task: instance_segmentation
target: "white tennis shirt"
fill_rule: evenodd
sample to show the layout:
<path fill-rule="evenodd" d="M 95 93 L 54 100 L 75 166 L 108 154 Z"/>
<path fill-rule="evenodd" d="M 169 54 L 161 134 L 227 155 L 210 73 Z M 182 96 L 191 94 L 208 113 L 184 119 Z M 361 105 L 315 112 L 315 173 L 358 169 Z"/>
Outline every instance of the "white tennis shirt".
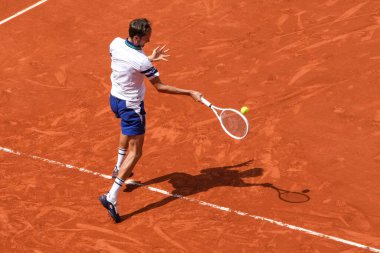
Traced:
<path fill-rule="evenodd" d="M 146 76 L 149 80 L 154 78 L 155 76 L 159 76 L 159 73 L 149 60 L 142 49 L 142 48 L 135 46 L 125 39 L 120 38 L 116 38 L 110 43 L 111 65 L 112 72 L 111 75 L 111 83 L 112 81 L 111 95 L 118 98 L 126 101 L 126 106 L 133 109 L 134 108 L 139 107 L 140 103 L 144 100 L 145 92 L 144 76 Z"/>

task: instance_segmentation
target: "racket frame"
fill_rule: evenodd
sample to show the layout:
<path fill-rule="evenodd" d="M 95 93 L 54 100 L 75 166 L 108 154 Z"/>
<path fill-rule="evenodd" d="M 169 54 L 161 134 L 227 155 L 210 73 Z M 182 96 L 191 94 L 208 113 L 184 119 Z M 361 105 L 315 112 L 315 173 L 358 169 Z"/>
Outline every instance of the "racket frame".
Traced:
<path fill-rule="evenodd" d="M 231 137 L 237 140 L 241 140 L 241 139 L 245 138 L 248 133 L 249 129 L 249 124 L 247 119 L 242 113 L 237 110 L 229 108 L 222 108 L 215 106 L 203 97 L 201 97 L 201 102 L 208 107 L 212 109 L 213 113 L 214 112 L 218 119 L 220 124 L 225 132 Z M 243 137 L 239 137 L 234 135 L 229 132 L 225 127 L 221 120 L 220 114 L 224 111 L 232 111 L 238 114 L 244 121 L 247 127 L 247 130 Z M 221 112 L 219 115 L 217 111 L 218 110 L 222 111 Z"/>

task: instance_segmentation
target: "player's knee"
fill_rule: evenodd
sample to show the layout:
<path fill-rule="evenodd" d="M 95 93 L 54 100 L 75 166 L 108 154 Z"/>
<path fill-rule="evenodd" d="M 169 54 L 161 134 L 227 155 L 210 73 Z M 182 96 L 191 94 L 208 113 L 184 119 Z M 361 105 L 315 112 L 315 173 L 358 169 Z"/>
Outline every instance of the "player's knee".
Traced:
<path fill-rule="evenodd" d="M 127 140 L 119 140 L 119 147 L 122 148 L 127 149 L 128 148 L 128 144 Z"/>

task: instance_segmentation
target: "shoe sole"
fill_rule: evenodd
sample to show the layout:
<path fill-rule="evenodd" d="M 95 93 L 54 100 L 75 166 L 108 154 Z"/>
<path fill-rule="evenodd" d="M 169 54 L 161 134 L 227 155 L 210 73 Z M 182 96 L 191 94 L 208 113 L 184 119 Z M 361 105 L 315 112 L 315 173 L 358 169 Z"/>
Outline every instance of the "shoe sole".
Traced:
<path fill-rule="evenodd" d="M 113 220 L 117 223 L 121 222 L 120 221 L 120 217 L 114 217 L 114 216 L 110 210 L 108 208 L 108 203 L 104 202 L 102 197 L 104 196 L 102 196 L 98 197 L 98 198 L 100 202 L 103 206 L 105 208 L 106 208 L 109 214 Z"/>

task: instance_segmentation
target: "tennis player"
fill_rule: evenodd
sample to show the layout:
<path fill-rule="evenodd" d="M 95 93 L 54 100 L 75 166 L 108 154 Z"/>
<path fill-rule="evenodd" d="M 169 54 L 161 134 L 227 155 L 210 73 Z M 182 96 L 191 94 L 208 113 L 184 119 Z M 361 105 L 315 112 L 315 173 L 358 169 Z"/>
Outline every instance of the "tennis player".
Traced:
<path fill-rule="evenodd" d="M 120 218 L 117 208 L 117 196 L 126 179 L 130 177 L 135 166 L 142 154 L 142 150 L 144 141 L 146 120 L 145 119 L 144 101 L 145 91 L 144 77 L 148 78 L 153 85 L 159 92 L 190 96 L 196 101 L 200 102 L 202 94 L 196 91 L 177 88 L 163 83 L 160 79 L 158 70 L 152 64 L 154 61 L 167 60 L 166 50 L 163 46 L 155 48 L 150 56 L 146 56 L 143 50 L 144 45 L 150 41 L 152 30 L 149 20 L 142 18 L 131 20 L 129 27 L 129 35 L 128 39 L 116 38 L 110 43 L 111 66 L 112 71 L 111 78 L 112 85 L 110 97 L 110 106 L 116 117 L 121 119 L 121 131 L 119 142 L 118 159 L 113 174 L 115 180 L 109 192 L 99 197 L 101 204 L 107 209 L 109 214 L 116 223 L 120 222 Z"/>

